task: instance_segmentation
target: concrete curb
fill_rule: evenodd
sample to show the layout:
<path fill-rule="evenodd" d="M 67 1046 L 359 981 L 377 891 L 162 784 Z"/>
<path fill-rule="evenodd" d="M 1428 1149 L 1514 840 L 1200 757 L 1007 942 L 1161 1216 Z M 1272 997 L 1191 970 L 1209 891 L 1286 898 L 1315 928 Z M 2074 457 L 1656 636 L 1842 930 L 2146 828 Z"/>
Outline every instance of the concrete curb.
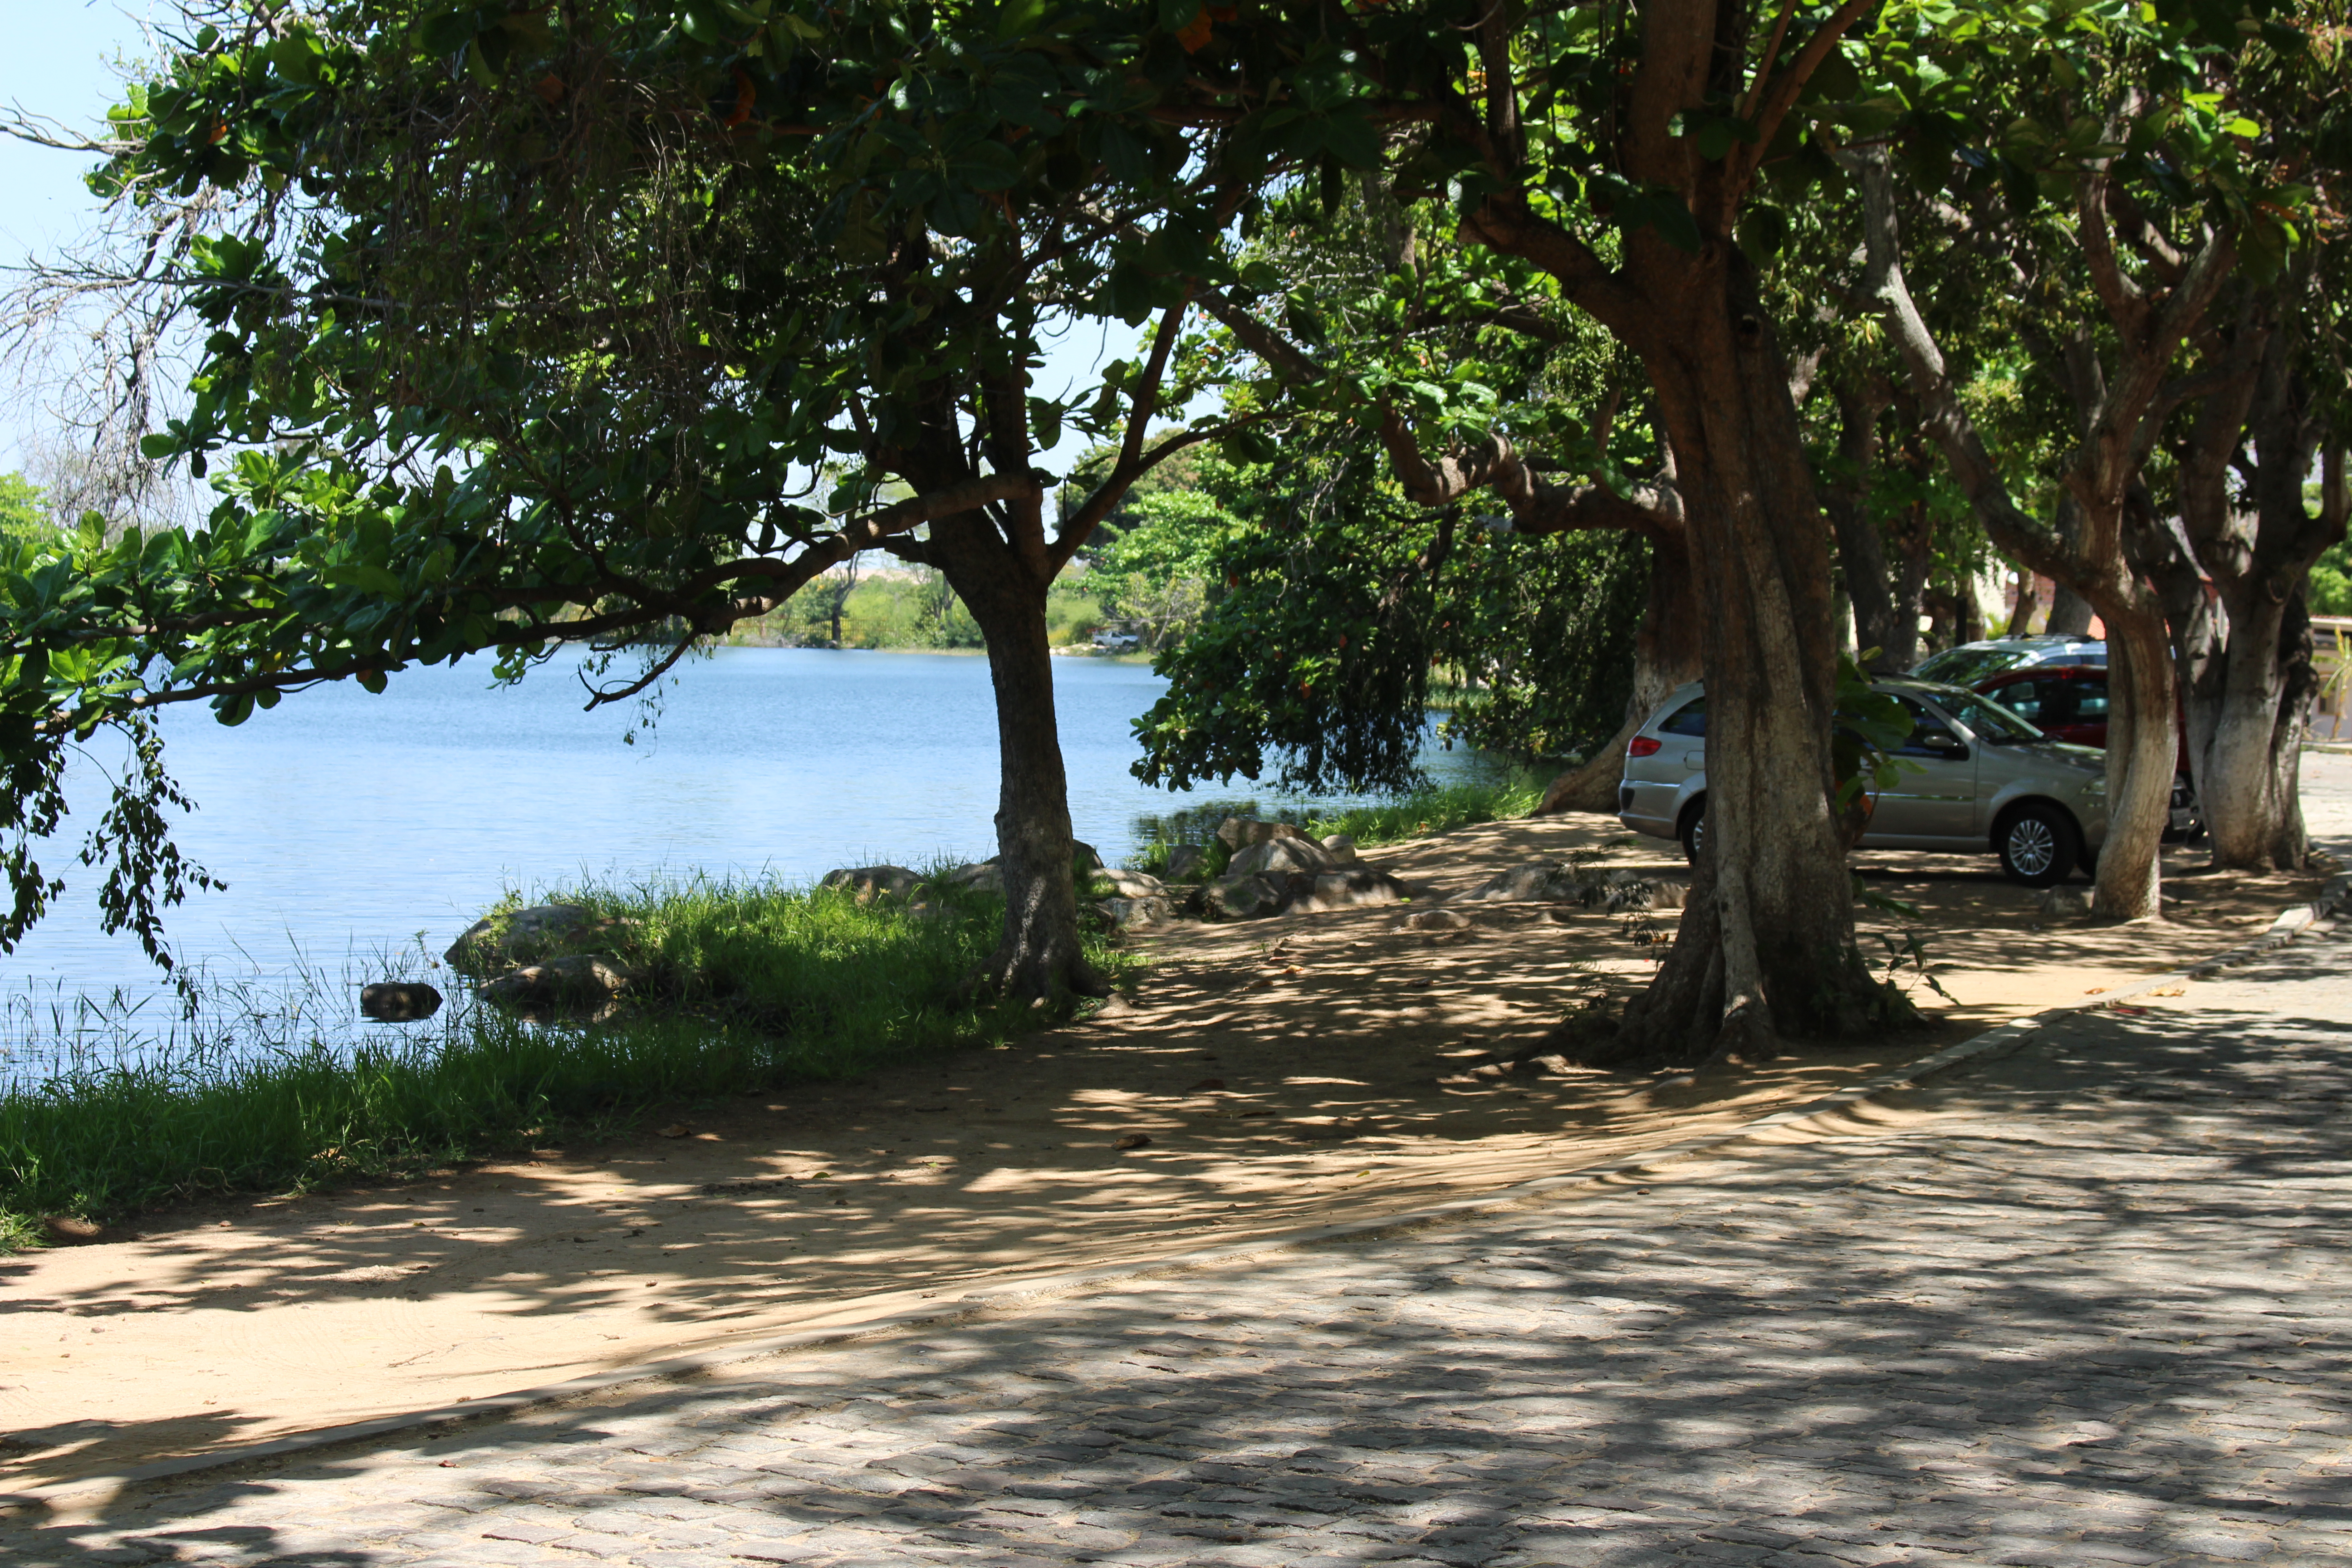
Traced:
<path fill-rule="evenodd" d="M 1988 1053 L 2021 1045 L 2048 1022 L 2067 1014 L 2102 1010 L 2170 984 L 2201 978 L 2283 947 L 2305 931 L 2328 929 L 2352 885 L 2351 872 L 2331 878 L 2313 900 L 2283 911 L 2261 938 L 2207 960 L 2100 995 L 2021 1017 L 1870 1079 L 1719 1132 L 1682 1141 L 1560 1173 L 1517 1183 L 1484 1196 L 1455 1200 L 1369 1219 L 1307 1227 L 1222 1247 L 1198 1248 L 1150 1260 L 1065 1271 L 966 1294 L 941 1308 L 908 1309 L 846 1324 L 770 1336 L 501 1394 L 316 1430 L 0 1494 L 0 1513 L 26 1506 L 52 1508 L 80 1494 L 415 1432 L 433 1435 L 456 1426 L 557 1404 L 635 1383 L 681 1380 L 770 1356 L 876 1337 L 908 1329 L 951 1325 L 1103 1286 L 1176 1274 L 1252 1258 L 1414 1231 L 1483 1212 L 1514 1207 L 1576 1187 L 1655 1171 L 1776 1128 L 1857 1104 L 1888 1089 L 1907 1087 Z"/>

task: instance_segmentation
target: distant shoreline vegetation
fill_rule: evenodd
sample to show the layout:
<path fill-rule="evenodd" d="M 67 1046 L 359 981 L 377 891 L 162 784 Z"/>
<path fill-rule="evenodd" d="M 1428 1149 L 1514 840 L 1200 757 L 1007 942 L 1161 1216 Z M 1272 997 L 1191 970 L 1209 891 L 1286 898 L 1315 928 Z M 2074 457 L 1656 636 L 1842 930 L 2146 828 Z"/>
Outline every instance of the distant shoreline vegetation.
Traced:
<path fill-rule="evenodd" d="M 956 652 L 983 651 L 981 629 L 939 572 L 927 566 L 852 566 L 828 573 L 762 618 L 737 623 L 719 646 Z M 1047 592 L 1048 638 L 1057 647 L 1084 647 L 1108 621 L 1099 596 L 1087 592 L 1083 575 L 1057 580 Z"/>

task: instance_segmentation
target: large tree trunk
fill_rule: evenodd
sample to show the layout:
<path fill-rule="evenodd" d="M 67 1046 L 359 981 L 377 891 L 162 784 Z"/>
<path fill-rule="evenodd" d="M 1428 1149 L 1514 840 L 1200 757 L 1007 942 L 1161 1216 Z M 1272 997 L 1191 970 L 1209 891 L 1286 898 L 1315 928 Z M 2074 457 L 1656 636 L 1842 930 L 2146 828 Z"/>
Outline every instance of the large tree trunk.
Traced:
<path fill-rule="evenodd" d="M 2297 797 L 2300 746 L 2312 683 L 2309 624 L 2298 595 L 2286 605 L 2255 595 L 2231 616 L 2229 646 L 2217 691 L 2192 707 L 2193 724 L 2191 758 L 2215 866 L 2258 869 L 2298 869 L 2308 854 Z"/>
<path fill-rule="evenodd" d="M 2151 602 L 2127 607 L 2115 606 L 2105 617 L 2110 701 L 2106 756 L 2110 807 L 2108 838 L 2100 850 L 2096 869 L 2097 908 L 2103 918 L 2124 921 L 2156 917 L 2160 911 L 2161 839 L 2168 823 L 2170 796 L 2177 762 L 2176 693 L 2171 645 L 2161 611 Z"/>
<path fill-rule="evenodd" d="M 1653 534 L 1652 555 L 1644 615 L 1635 640 L 1633 687 L 1622 729 L 1584 763 L 1562 773 L 1549 785 L 1537 815 L 1579 812 L 1615 815 L 1623 771 L 1624 751 L 1638 729 L 1674 689 L 1703 675 L 1698 630 L 1701 617 L 1694 588 L 1694 570 L 1685 542 L 1678 535 Z"/>
<path fill-rule="evenodd" d="M 1678 935 L 1653 984 L 1630 1007 L 1603 1060 L 1696 1061 L 1725 1054 L 1769 1056 L 1778 1035 L 1839 1037 L 1890 1022 L 1895 1007 L 1870 978 L 1855 945 L 1844 839 L 1831 809 L 1835 789 L 1829 743 L 1836 675 L 1826 528 L 1813 493 L 1786 371 L 1738 250 L 1724 245 L 1696 258 L 1642 257 L 1661 330 L 1642 344 L 1674 451 L 1692 550 L 1708 700 L 1706 862 Z"/>
<path fill-rule="evenodd" d="M 1001 942 L 977 978 L 982 986 L 1003 995 L 1038 999 L 1109 994 L 1108 982 L 1085 960 L 1080 942 L 1066 779 L 1058 737 L 1046 611 L 1046 584 L 1013 555 L 989 518 L 967 514 L 935 523 L 928 549 L 982 631 L 989 659 L 1000 741 L 1000 805 L 995 817 L 1006 908 Z"/>

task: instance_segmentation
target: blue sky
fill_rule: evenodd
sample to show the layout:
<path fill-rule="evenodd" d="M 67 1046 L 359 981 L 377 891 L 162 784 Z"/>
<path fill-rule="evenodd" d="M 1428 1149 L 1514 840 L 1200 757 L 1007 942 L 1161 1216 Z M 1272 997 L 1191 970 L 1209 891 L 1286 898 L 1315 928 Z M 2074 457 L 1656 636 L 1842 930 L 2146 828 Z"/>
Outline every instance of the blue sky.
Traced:
<path fill-rule="evenodd" d="M 151 13 L 140 0 L 6 0 L 9 47 L 0 54 L 0 100 L 79 130 L 94 130 L 112 99 L 115 76 L 107 62 L 118 54 L 137 55 L 144 49 L 141 21 Z M 97 207 L 80 181 L 92 159 L 0 138 L 0 263 L 17 265 L 32 253 L 47 252 L 87 228 Z M 12 396 L 0 403 L 0 469 L 14 468 L 24 420 L 36 414 Z"/>

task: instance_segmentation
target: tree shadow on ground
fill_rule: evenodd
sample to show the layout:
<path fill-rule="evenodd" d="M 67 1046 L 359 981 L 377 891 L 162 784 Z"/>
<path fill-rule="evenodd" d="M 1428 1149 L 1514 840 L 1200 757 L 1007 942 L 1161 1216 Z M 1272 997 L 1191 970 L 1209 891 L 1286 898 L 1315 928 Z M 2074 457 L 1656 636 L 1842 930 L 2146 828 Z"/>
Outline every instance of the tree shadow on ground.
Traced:
<path fill-rule="evenodd" d="M 2274 1016 L 2224 1008 L 2064 1019 L 2024 1052 L 1916 1090 L 1898 1108 L 1935 1114 L 1908 1129 L 1774 1145 L 1465 1226 L 1139 1284 L 1083 1302 L 772 1361 L 721 1381 L 610 1394 L 590 1405 L 119 1498 L 97 1524 L 12 1531 L 4 1546 L 24 1568 L 87 1562 L 100 1550 L 203 1550 L 233 1558 L 659 1562 L 666 1551 L 773 1562 L 1181 1561 L 1190 1563 L 1824 1562 L 2323 1560 L 2352 1540 L 2341 1453 L 2346 1223 L 2352 1218 L 2343 1016 Z"/>

